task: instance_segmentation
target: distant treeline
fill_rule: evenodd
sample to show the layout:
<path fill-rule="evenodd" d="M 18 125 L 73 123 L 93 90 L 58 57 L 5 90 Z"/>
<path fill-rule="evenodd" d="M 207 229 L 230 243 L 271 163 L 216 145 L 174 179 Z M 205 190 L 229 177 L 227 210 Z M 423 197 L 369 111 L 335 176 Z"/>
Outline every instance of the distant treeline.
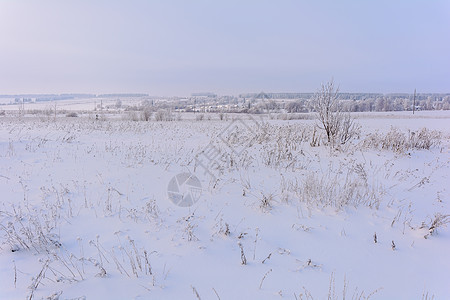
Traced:
<path fill-rule="evenodd" d="M 55 99 L 55 100 L 59 99 L 63 99 L 84 98 L 89 98 L 96 97 L 96 95 L 94 94 L 83 94 L 78 93 L 74 94 L 20 94 L 0 95 L 0 98 L 25 98 L 46 99 Z"/>
<path fill-rule="evenodd" d="M 147 97 L 149 94 L 131 93 L 127 93 L 105 94 L 98 94 L 100 95 L 92 94 L 75 93 L 71 94 L 8 94 L 0 94 L 0 98 L 26 98 L 45 99 L 49 99 L 58 100 L 63 99 L 86 98 L 100 98 L 123 97 Z"/>
<path fill-rule="evenodd" d="M 95 98 L 118 98 L 122 97 L 123 98 L 134 97 L 138 98 L 143 97 L 147 97 L 149 94 L 127 93 L 105 94 L 100 94 L 98 95 L 94 94 L 90 94 L 74 93 L 72 94 L 27 94 L 5 95 L 0 95 L 0 98 L 9 98 L 16 99 L 16 102 L 30 102 L 32 98 L 37 102 L 49 101 L 62 100 L 78 99 Z"/>
<path fill-rule="evenodd" d="M 413 99 L 414 94 L 402 93 L 389 93 L 385 94 L 381 93 L 338 93 L 339 98 L 343 100 L 357 100 L 374 99 L 386 97 L 387 98 L 400 98 Z M 266 93 L 262 92 L 260 93 L 248 93 L 239 95 L 240 98 L 267 99 L 303 99 L 307 100 L 312 98 L 314 95 L 314 93 Z M 417 93 L 416 96 L 416 100 L 425 100 L 431 97 L 435 100 L 439 101 L 450 95 L 450 93 Z"/>
<path fill-rule="evenodd" d="M 126 97 L 146 97 L 150 96 L 148 94 L 132 93 L 118 93 L 114 94 L 102 94 L 95 96 L 98 98 L 109 98 Z"/>

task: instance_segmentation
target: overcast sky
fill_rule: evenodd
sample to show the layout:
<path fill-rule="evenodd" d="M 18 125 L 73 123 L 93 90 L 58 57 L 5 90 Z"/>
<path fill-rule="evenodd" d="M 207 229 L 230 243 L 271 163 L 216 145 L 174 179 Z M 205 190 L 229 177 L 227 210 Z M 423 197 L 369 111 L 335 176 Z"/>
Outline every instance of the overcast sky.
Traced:
<path fill-rule="evenodd" d="M 0 94 L 13 93 L 57 93 L 80 92 L 104 93 L 123 92 L 143 92 L 155 95 L 187 95 L 193 92 L 211 91 L 220 94 L 237 94 L 243 92 L 304 92 L 315 91 L 321 83 L 333 77 L 344 92 L 413 92 L 415 87 L 420 92 L 450 92 L 450 0 L 353 1 L 225 0 L 104 1 L 61 0 L 47 1 L 0 0 Z"/>

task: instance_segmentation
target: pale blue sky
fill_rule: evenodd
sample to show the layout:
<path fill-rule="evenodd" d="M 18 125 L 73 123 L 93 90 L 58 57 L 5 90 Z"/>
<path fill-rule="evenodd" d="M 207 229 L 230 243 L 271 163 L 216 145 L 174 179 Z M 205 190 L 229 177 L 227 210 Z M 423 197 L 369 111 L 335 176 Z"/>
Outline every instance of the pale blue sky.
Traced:
<path fill-rule="evenodd" d="M 314 92 L 321 83 L 333 77 L 345 92 L 412 92 L 416 87 L 419 92 L 450 92 L 450 0 L 349 1 L 229 0 L 223 1 L 201 0 L 122 1 L 42 0 L 38 1 L 0 0 L 0 93 L 55 93 L 78 92 L 108 93 L 117 92 L 143 92 L 155 95 L 187 95 L 192 92 L 209 91 L 224 94 L 261 91 L 272 92 Z"/>

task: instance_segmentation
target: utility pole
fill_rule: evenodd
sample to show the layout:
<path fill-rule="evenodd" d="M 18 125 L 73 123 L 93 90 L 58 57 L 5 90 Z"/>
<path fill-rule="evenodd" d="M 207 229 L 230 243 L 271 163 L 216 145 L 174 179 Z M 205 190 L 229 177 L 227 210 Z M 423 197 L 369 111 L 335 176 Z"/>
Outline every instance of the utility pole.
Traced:
<path fill-rule="evenodd" d="M 413 116 L 415 112 L 415 108 L 416 104 L 415 106 L 416 94 L 416 88 L 414 91 L 413 106 Z"/>

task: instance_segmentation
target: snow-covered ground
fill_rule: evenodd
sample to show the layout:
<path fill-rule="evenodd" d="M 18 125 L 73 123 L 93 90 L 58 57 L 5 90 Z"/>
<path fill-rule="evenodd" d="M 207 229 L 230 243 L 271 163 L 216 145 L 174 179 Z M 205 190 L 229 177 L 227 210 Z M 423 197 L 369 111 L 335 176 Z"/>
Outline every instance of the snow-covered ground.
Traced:
<path fill-rule="evenodd" d="M 190 116 L 174 122 L 135 122 L 111 116 L 106 119 L 26 116 L 0 116 L 0 299 L 20 299 L 32 297 L 36 299 L 159 299 L 323 299 L 361 298 L 382 299 L 446 299 L 450 294 L 449 276 L 450 230 L 447 226 L 450 212 L 450 112 L 437 112 L 357 114 L 357 121 L 361 126 L 361 135 L 339 149 L 312 143 L 319 132 L 314 133 L 314 120 L 281 121 L 257 116 L 235 115 L 221 121 L 216 115 L 210 120 L 194 121 Z M 202 192 L 194 206 L 182 207 L 172 204 L 167 187 L 173 177 L 183 172 L 192 174 L 200 180 Z M 419 149 L 408 144 L 388 145 L 422 134 L 432 142 L 430 149 Z"/>

